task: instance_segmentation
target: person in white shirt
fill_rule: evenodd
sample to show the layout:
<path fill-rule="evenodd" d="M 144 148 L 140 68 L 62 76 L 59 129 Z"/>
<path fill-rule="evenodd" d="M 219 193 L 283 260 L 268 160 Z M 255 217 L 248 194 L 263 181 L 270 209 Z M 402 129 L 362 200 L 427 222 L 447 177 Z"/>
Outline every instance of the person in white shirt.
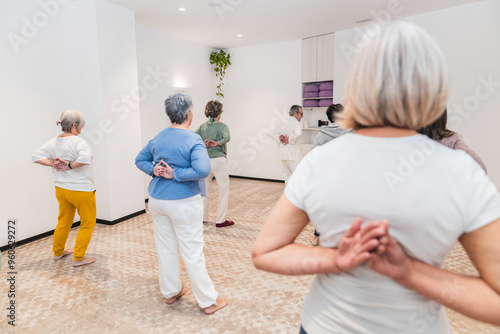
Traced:
<path fill-rule="evenodd" d="M 53 243 L 54 260 L 58 260 L 66 256 L 74 253 L 73 266 L 78 267 L 96 262 L 96 258 L 84 257 L 91 239 L 96 222 L 96 210 L 95 189 L 91 164 L 93 158 L 91 149 L 87 142 L 78 136 L 85 124 L 84 118 L 79 112 L 72 110 L 67 110 L 62 113 L 60 119 L 55 123 L 61 125 L 63 133 L 50 140 L 33 154 L 32 162 L 52 168 L 55 178 L 55 185 L 56 195 L 59 205 L 58 223 L 54 232 Z M 76 210 L 80 217 L 80 227 L 76 239 L 74 250 L 65 250 L 65 244 L 74 220 Z"/>
<path fill-rule="evenodd" d="M 500 326 L 500 194 L 483 169 L 464 151 L 451 149 L 417 132 L 421 128 L 435 121 L 443 113 L 449 94 L 449 79 L 446 61 L 438 46 L 427 33 L 413 23 L 393 22 L 371 30 L 351 62 L 345 90 L 345 107 L 338 125 L 355 131 L 314 149 L 304 157 L 287 184 L 284 193 L 272 211 L 254 245 L 252 255 L 254 264 L 258 269 L 286 275 L 317 274 L 305 299 L 301 319 L 301 333 L 450 333 L 445 306 L 474 319 Z M 445 257 L 458 241 L 462 244 L 480 275 L 474 277 L 443 270 Z M 310 220 L 320 234 L 321 247 L 308 247 L 294 241 Z"/>
<path fill-rule="evenodd" d="M 285 184 L 297 166 L 302 157 L 301 148 L 301 139 L 303 127 L 301 121 L 303 117 L 303 108 L 298 105 L 293 105 L 289 111 L 290 118 L 278 127 L 269 132 L 269 136 L 275 140 L 278 144 L 279 155 L 282 162 Z"/>

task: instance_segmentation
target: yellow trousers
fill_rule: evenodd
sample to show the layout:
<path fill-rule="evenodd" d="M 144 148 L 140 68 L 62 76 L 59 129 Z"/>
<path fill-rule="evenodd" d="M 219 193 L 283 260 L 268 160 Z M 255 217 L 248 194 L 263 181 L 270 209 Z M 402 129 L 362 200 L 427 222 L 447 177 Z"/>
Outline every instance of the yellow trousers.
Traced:
<path fill-rule="evenodd" d="M 53 248 L 54 256 L 59 256 L 64 253 L 65 245 L 69 232 L 74 221 L 75 211 L 77 211 L 80 217 L 80 227 L 76 239 L 76 243 L 74 249 L 74 260 L 78 261 L 83 259 L 91 238 L 96 222 L 96 209 L 95 192 L 74 191 L 56 187 L 56 195 L 59 205 L 58 223 L 55 230 L 53 238 Z"/>

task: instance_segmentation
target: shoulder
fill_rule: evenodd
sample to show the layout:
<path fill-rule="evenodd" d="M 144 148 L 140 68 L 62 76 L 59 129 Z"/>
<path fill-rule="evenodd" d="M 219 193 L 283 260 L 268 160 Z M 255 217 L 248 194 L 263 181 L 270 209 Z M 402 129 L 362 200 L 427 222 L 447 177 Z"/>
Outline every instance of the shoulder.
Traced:
<path fill-rule="evenodd" d="M 58 137 L 54 137 L 52 138 L 45 143 L 45 146 L 50 146 L 55 145 L 55 144 L 57 141 Z"/>
<path fill-rule="evenodd" d="M 194 145 L 201 144 L 204 146 L 203 140 L 200 134 L 190 130 L 186 130 L 188 131 L 183 131 L 183 135 L 187 143 L 188 143 L 192 146 Z"/>
<path fill-rule="evenodd" d="M 461 137 L 458 133 L 454 133 L 453 135 L 448 137 L 442 138 L 439 142 L 444 145 L 453 149 L 454 148 L 459 144 L 464 142 L 463 141 Z"/>
<path fill-rule="evenodd" d="M 167 127 L 167 128 L 164 129 L 157 134 L 152 140 L 156 140 L 157 138 L 161 138 L 169 135 L 173 133 L 171 131 L 172 129 Z"/>

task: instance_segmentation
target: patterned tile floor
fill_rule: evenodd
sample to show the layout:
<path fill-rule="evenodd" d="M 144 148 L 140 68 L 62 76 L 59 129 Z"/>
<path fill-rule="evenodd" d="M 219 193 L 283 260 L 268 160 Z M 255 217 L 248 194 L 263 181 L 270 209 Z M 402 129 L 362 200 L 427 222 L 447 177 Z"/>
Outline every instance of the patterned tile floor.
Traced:
<path fill-rule="evenodd" d="M 229 299 L 229 307 L 213 315 L 206 317 L 198 307 L 190 289 L 188 277 L 183 268 L 183 281 L 189 292 L 171 307 L 164 303 L 158 285 L 158 274 L 151 216 L 146 214 L 113 226 L 97 225 L 87 254 L 99 260 L 94 264 L 78 268 L 71 267 L 72 258 L 65 258 L 57 262 L 52 259 L 51 246 L 52 238 L 48 237 L 17 248 L 18 271 L 17 284 L 17 324 L 15 328 L 8 326 L 6 316 L 1 316 L 0 333 L 207 333 L 298 333 L 302 300 L 312 282 L 312 276 L 288 277 L 257 271 L 251 261 L 251 248 L 264 220 L 283 191 L 283 184 L 277 183 L 236 179 L 231 179 L 229 211 L 227 217 L 237 223 L 233 227 L 215 228 L 214 224 L 216 199 L 211 202 L 211 223 L 204 225 L 205 243 L 205 254 L 209 273 L 219 294 Z M 449 312 L 454 333 L 500 333 L 500 329 L 470 320 L 454 312 Z M 449 269 L 465 273 L 476 274 L 465 253 L 458 245 L 450 254 L 447 264 Z M 5 266 L 6 254 L 2 253 L 3 265 L 0 283 L 0 306 L 6 315 L 8 285 Z M 298 242 L 308 245 L 313 227 L 308 226 L 298 238 Z M 77 233 L 75 228 L 70 234 L 67 245 L 73 245 Z M 217 189 L 213 181 L 212 199 L 217 197 Z"/>

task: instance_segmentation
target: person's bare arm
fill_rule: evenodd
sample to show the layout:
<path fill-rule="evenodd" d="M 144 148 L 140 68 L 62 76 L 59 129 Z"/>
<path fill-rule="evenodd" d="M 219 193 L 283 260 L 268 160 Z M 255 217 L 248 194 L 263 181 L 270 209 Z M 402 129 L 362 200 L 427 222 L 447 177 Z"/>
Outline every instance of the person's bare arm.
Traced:
<path fill-rule="evenodd" d="M 44 159 L 39 160 L 34 162 L 44 166 L 53 167 L 54 165 L 54 161 L 53 159 L 46 158 Z"/>
<path fill-rule="evenodd" d="M 345 272 L 353 269 L 366 260 L 372 255 L 369 251 L 378 246 L 379 242 L 378 237 L 384 234 L 385 230 L 379 227 L 379 223 L 371 223 L 361 229 L 362 219 L 356 219 L 349 230 L 345 233 L 337 249 L 318 247 L 310 247 L 293 242 L 310 220 L 305 211 L 294 206 L 283 194 L 268 218 L 253 247 L 252 256 L 255 267 L 262 270 L 281 274 L 292 275 Z"/>
<path fill-rule="evenodd" d="M 383 253 L 375 255 L 369 262 L 370 267 L 374 270 L 393 279 L 400 284 L 421 294 L 445 306 L 474 319 L 500 326 L 500 219 L 499 219 L 477 230 L 463 235 L 460 240 L 480 274 L 480 277 L 474 277 L 453 273 L 408 257 L 396 241 L 388 234 L 389 241 Z"/>

